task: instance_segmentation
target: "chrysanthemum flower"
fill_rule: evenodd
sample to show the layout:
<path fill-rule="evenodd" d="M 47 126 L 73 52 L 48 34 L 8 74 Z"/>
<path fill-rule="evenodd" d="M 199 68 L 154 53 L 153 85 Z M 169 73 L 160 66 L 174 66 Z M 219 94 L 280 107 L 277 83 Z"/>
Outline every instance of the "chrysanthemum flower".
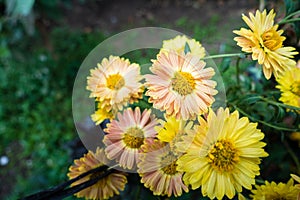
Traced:
<path fill-rule="evenodd" d="M 107 111 L 110 111 L 111 109 L 120 110 L 131 101 L 133 101 L 138 98 L 142 98 L 143 87 L 140 81 L 143 78 L 140 74 L 140 69 L 139 65 L 134 63 L 130 63 L 128 59 L 121 58 L 116 56 L 110 56 L 109 59 L 105 58 L 102 61 L 100 65 L 98 62 L 98 67 L 90 71 L 91 75 L 87 79 L 87 89 L 91 91 L 90 97 L 96 98 L 101 104 L 101 107 Z"/>
<path fill-rule="evenodd" d="M 263 66 L 263 71 L 266 79 L 270 79 L 272 72 L 276 78 L 280 73 L 286 70 L 295 66 L 296 62 L 294 60 L 290 59 L 299 52 L 295 52 L 295 48 L 291 47 L 284 47 L 283 42 L 286 38 L 282 36 L 283 30 L 278 30 L 278 24 L 274 25 L 274 20 L 275 14 L 272 9 L 267 15 L 266 9 L 262 12 L 256 11 L 255 17 L 252 13 L 249 13 L 250 18 L 244 15 L 243 14 L 243 19 L 250 29 L 241 28 L 238 32 L 238 30 L 232 31 L 239 36 L 234 38 L 238 46 L 242 47 L 242 51 L 249 53 L 252 53 L 252 60 L 258 60 L 258 63 Z"/>
<path fill-rule="evenodd" d="M 75 196 L 79 197 L 83 197 L 87 199 L 107 199 L 114 196 L 114 195 L 118 195 L 120 191 L 124 190 L 125 186 L 127 182 L 126 174 L 123 172 L 115 171 L 107 176 L 101 179 L 95 184 L 87 188 L 86 188 L 75 194 Z M 109 161 L 106 156 L 103 149 L 97 148 L 95 153 L 90 151 L 82 157 L 80 159 L 74 160 L 74 164 L 69 169 L 68 177 L 71 179 L 75 178 L 84 173 L 92 169 L 105 165 L 109 164 Z M 71 186 L 77 185 L 89 180 L 91 178 L 101 174 L 101 172 L 96 172 L 100 174 L 93 174 L 85 177 L 73 183 Z"/>
<path fill-rule="evenodd" d="M 297 187 L 293 185 L 293 179 L 291 179 L 285 184 L 286 183 L 281 183 L 277 184 L 274 182 L 269 183 L 268 181 L 265 181 L 265 185 L 257 186 L 256 184 L 256 189 L 251 191 L 253 194 L 249 196 L 254 200 L 269 199 L 279 199 L 292 200 L 296 200 L 298 195 L 299 189 L 295 188 Z"/>
<path fill-rule="evenodd" d="M 169 198 L 172 194 L 177 197 L 182 195 L 182 191 L 188 192 L 188 187 L 183 183 L 182 178 L 182 172 L 177 171 L 177 156 L 173 154 L 169 147 L 164 143 L 158 140 L 153 140 L 155 141 L 145 143 L 142 147 L 144 152 L 140 158 L 140 162 L 138 164 L 138 172 L 141 177 L 141 182 L 148 188 L 152 191 L 154 195 L 167 195 Z"/>
<path fill-rule="evenodd" d="M 165 116 L 166 121 L 162 120 L 160 120 L 160 122 L 161 126 L 159 126 L 155 127 L 155 128 L 158 133 L 157 137 L 160 141 L 168 143 L 172 152 L 177 155 L 183 153 L 187 149 L 187 145 L 177 145 L 183 143 L 182 138 L 183 136 L 188 135 L 191 131 L 193 124 L 193 122 L 189 122 L 181 119 L 177 119 L 173 116 L 169 117 Z"/>
<path fill-rule="evenodd" d="M 213 95 L 214 95 L 218 92 L 214 89 L 217 82 L 210 80 L 215 73 L 213 68 L 204 68 L 206 64 L 203 60 L 201 62 L 199 56 L 193 56 L 189 53 L 185 55 L 183 54 L 180 55 L 173 51 L 168 52 L 162 52 L 157 55 L 157 60 L 152 61 L 153 65 L 149 68 L 153 74 L 149 74 L 145 75 L 146 81 L 145 85 L 147 86 L 148 90 L 145 95 L 150 95 L 149 102 L 153 103 L 153 107 L 162 111 L 166 111 L 167 116 L 175 115 L 177 119 L 181 118 L 185 120 L 192 118 L 207 111 L 208 109 L 214 101 Z"/>
<path fill-rule="evenodd" d="M 233 198 L 236 192 L 241 192 L 243 187 L 250 190 L 255 181 L 255 176 L 259 174 L 259 169 L 260 157 L 265 157 L 269 155 L 262 149 L 266 144 L 260 141 L 265 136 L 257 127 L 257 123 L 250 123 L 247 117 L 239 118 L 239 113 L 236 111 L 230 114 L 228 108 L 224 109 L 220 108 L 216 114 L 210 110 L 206 121 L 199 116 L 198 119 L 200 125 L 195 127 L 196 135 L 192 144 L 185 155 L 179 158 L 178 162 L 178 169 L 185 173 L 183 179 L 185 183 L 191 185 L 192 189 L 196 189 L 201 186 L 203 196 L 207 196 L 212 199 L 216 197 L 218 199 L 222 199 L 225 195 L 229 198 Z"/>
<path fill-rule="evenodd" d="M 108 133 L 104 137 L 103 143 L 104 142 L 106 146 L 105 151 L 109 159 L 116 160 L 120 166 L 126 169 L 135 169 L 139 154 L 141 153 L 141 146 L 146 142 L 153 139 L 157 134 L 154 128 L 158 123 L 154 115 L 150 115 L 152 111 L 148 110 L 144 110 L 142 114 L 138 106 L 134 111 L 130 107 L 122 112 L 124 114 L 118 113 L 117 118 L 107 125 L 107 127 L 104 131 Z"/>
<path fill-rule="evenodd" d="M 200 43 L 194 39 L 190 39 L 188 38 L 184 35 L 179 35 L 174 38 L 169 40 L 165 40 L 163 41 L 163 45 L 161 50 L 164 51 L 166 50 L 167 51 L 173 50 L 179 54 L 180 54 L 184 53 L 186 46 L 187 43 L 191 54 L 197 56 L 198 56 L 201 58 L 205 57 L 205 50 Z"/>
<path fill-rule="evenodd" d="M 278 77 L 277 82 L 280 84 L 275 87 L 281 90 L 281 97 L 278 99 L 281 101 L 285 104 L 297 107 L 300 107 L 300 68 L 294 67 L 293 69 L 285 71 L 282 75 Z"/>
<path fill-rule="evenodd" d="M 101 107 L 101 103 L 99 101 L 98 103 L 98 107 L 97 105 L 98 109 L 95 112 L 95 113 L 91 115 L 92 120 L 94 121 L 96 125 L 100 124 L 101 123 L 106 119 L 112 120 L 113 118 L 114 120 L 114 113 L 113 115 L 112 111 L 108 111 L 105 109 Z"/>

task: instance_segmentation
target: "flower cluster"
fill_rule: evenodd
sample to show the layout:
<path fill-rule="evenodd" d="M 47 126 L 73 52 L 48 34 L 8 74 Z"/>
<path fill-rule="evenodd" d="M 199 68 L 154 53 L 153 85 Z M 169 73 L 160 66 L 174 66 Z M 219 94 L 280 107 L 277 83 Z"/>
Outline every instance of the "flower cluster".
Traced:
<path fill-rule="evenodd" d="M 108 161 L 114 161 L 121 170 L 136 170 L 140 177 L 140 182 L 155 195 L 179 197 L 184 193 L 200 188 L 203 196 L 207 196 L 211 199 L 233 198 L 245 189 L 252 190 L 251 199 L 272 199 L 280 191 L 287 199 L 291 199 L 298 195 L 299 187 L 294 185 L 292 178 L 286 185 L 266 182 L 261 186 L 255 185 L 256 189 L 251 189 L 255 184 L 255 179 L 260 173 L 261 158 L 269 156 L 264 149 L 266 143 L 262 141 L 266 135 L 258 128 L 258 123 L 251 122 L 247 116 L 232 107 L 212 109 L 215 99 L 217 82 L 213 79 L 217 70 L 205 63 L 205 48 L 197 41 L 184 36 L 178 36 L 172 39 L 163 41 L 162 47 L 150 67 L 151 74 L 141 74 L 139 64 L 131 63 L 128 59 L 112 56 L 103 59 L 98 66 L 90 71 L 90 75 L 87 79 L 87 89 L 91 92 L 90 97 L 95 99 L 97 110 L 90 116 L 96 124 L 101 124 L 105 119 L 109 120 L 104 130 L 103 149 L 97 149 L 96 153 L 90 152 L 80 159 L 74 161 L 75 165 L 70 167 L 69 177 L 73 178 L 90 169 L 103 165 L 108 165 Z M 286 39 L 282 35 L 283 31 L 278 29 L 278 25 L 274 23 L 275 14 L 272 9 L 269 13 L 257 11 L 255 15 L 250 13 L 250 17 L 242 16 L 244 20 L 250 29 L 242 28 L 238 31 L 233 32 L 240 36 L 233 38 L 245 53 L 252 53 L 252 58 L 262 65 L 265 78 L 270 80 L 272 73 L 278 82 L 278 87 L 283 93 L 279 100 L 291 106 L 300 107 L 300 69 L 296 67 L 296 63 L 292 58 L 297 53 L 293 47 L 284 47 L 282 42 Z M 123 190 L 126 182 L 126 173 L 117 170 L 95 184 L 77 193 L 77 197 L 84 197 L 90 199 L 106 199 Z M 147 109 L 141 106 L 145 101 L 152 109 Z"/>

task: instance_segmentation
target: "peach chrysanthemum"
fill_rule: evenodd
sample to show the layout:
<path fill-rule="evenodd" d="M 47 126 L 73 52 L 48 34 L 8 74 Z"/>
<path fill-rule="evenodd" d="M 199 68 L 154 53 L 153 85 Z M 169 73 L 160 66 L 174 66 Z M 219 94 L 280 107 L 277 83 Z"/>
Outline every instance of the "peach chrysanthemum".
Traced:
<path fill-rule="evenodd" d="M 104 137 L 103 141 L 106 146 L 105 151 L 108 157 L 109 158 L 118 162 L 120 166 L 126 169 L 135 169 L 137 164 L 138 158 L 141 152 L 141 146 L 146 142 L 153 139 L 157 134 L 154 128 L 158 123 L 154 115 L 151 115 L 151 110 L 144 110 L 142 114 L 138 106 L 134 111 L 130 108 L 123 111 L 123 114 L 119 113 L 117 114 L 117 118 L 107 125 L 107 127 L 104 131 L 108 133 Z"/>
<path fill-rule="evenodd" d="M 185 184 L 191 185 L 192 189 L 196 189 L 201 186 L 203 196 L 207 196 L 212 199 L 222 199 L 225 195 L 229 198 L 233 198 L 236 192 L 241 192 L 243 187 L 250 190 L 255 181 L 255 176 L 259 174 L 260 157 L 265 157 L 269 155 L 262 149 L 266 144 L 260 141 L 265 136 L 257 127 L 257 123 L 250 123 L 247 117 L 239 118 L 239 113 L 236 111 L 230 114 L 228 108 L 224 109 L 220 108 L 216 114 L 210 110 L 206 120 L 199 116 L 198 119 L 200 125 L 194 127 L 196 133 L 192 143 L 186 154 L 179 158 L 177 162 L 179 171 L 185 172 L 183 179 Z"/>
<path fill-rule="evenodd" d="M 293 179 L 291 179 L 285 184 L 286 183 L 281 183 L 277 184 L 274 182 L 269 183 L 268 181 L 265 181 L 265 185 L 259 185 L 261 186 L 255 185 L 256 189 L 252 190 L 252 192 L 253 194 L 249 196 L 254 200 L 269 199 L 279 199 L 292 200 L 296 200 L 298 195 L 299 190 L 296 186 L 292 185 L 294 184 Z"/>
<path fill-rule="evenodd" d="M 177 170 L 177 156 L 173 154 L 170 148 L 164 143 L 158 140 L 153 140 L 155 141 L 145 143 L 142 147 L 144 153 L 140 157 L 140 161 L 138 164 L 138 172 L 141 177 L 141 182 L 148 188 L 152 191 L 154 195 L 167 195 L 169 198 L 172 194 L 176 197 L 182 195 L 182 191 L 188 192 L 188 187 L 183 183 L 182 178 L 183 173 Z"/>
<path fill-rule="evenodd" d="M 201 58 L 205 57 L 205 50 L 200 43 L 194 39 L 190 39 L 188 38 L 184 35 L 179 35 L 174 38 L 169 40 L 165 40 L 163 41 L 163 45 L 161 50 L 164 51 L 166 50 L 167 51 L 173 50 L 179 54 L 181 54 L 185 52 L 186 44 L 188 45 L 190 53 Z"/>
<path fill-rule="evenodd" d="M 87 79 L 87 89 L 91 91 L 90 97 L 95 98 L 101 104 L 100 108 L 105 110 L 105 112 L 111 112 L 114 114 L 125 106 L 129 103 L 132 103 L 142 97 L 143 90 L 143 86 L 140 82 L 142 78 L 140 74 L 140 66 L 134 63 L 130 63 L 128 59 L 121 58 L 116 56 L 110 56 L 109 59 L 105 58 L 102 61 L 100 65 L 98 62 L 98 67 L 90 70 L 90 75 Z"/>
<path fill-rule="evenodd" d="M 295 68 L 286 71 L 281 75 L 278 77 L 277 81 L 279 85 L 276 86 L 276 88 L 280 89 L 281 93 L 281 97 L 278 99 L 281 101 L 285 104 L 297 107 L 300 107 L 300 68 L 294 67 Z"/>
<path fill-rule="evenodd" d="M 75 194 L 75 196 L 79 197 L 83 197 L 87 199 L 107 199 L 114 196 L 115 194 L 118 195 L 120 191 L 124 190 L 125 186 L 127 182 L 126 174 L 124 172 L 114 171 L 107 176 L 101 179 L 95 184 L 87 188 L 86 188 Z M 103 149 L 97 148 L 95 153 L 90 151 L 82 157 L 80 159 L 74 160 L 74 165 L 70 166 L 68 176 L 71 179 L 75 178 L 84 173 L 92 169 L 105 165 L 109 164 L 109 160 L 106 157 Z M 71 186 L 77 185 L 89 180 L 91 178 L 97 176 L 99 172 L 95 172 L 97 173 L 92 174 L 81 179 L 73 183 Z"/>
<path fill-rule="evenodd" d="M 208 109 L 214 101 L 213 95 L 214 95 L 218 92 L 214 89 L 217 82 L 210 80 L 215 73 L 214 68 L 205 68 L 206 63 L 200 60 L 199 56 L 194 56 L 189 53 L 185 54 L 179 54 L 173 51 L 162 52 L 157 55 L 157 60 L 153 60 L 153 65 L 149 68 L 153 74 L 149 74 L 145 75 L 147 90 L 146 95 L 150 96 L 149 102 L 153 103 L 153 107 L 162 111 L 166 111 L 167 116 L 176 116 L 177 119 L 181 118 L 185 120 L 193 118 L 197 115 L 207 112 Z"/>
<path fill-rule="evenodd" d="M 262 12 L 257 10 L 255 16 L 251 13 L 249 13 L 249 18 L 243 14 L 243 19 L 250 29 L 241 28 L 240 30 L 236 30 L 232 32 L 240 36 L 234 38 L 238 46 L 242 47 L 242 51 L 249 53 L 252 53 L 252 59 L 257 60 L 259 64 L 263 66 L 263 72 L 266 79 L 270 79 L 272 72 L 276 78 L 278 75 L 286 70 L 295 66 L 296 62 L 292 59 L 294 54 L 295 55 L 299 53 L 295 51 L 295 47 L 283 47 L 283 42 L 286 37 L 282 36 L 283 30 L 278 30 L 278 24 L 274 25 L 274 20 L 275 14 L 272 9 L 267 15 L 266 9 Z"/>

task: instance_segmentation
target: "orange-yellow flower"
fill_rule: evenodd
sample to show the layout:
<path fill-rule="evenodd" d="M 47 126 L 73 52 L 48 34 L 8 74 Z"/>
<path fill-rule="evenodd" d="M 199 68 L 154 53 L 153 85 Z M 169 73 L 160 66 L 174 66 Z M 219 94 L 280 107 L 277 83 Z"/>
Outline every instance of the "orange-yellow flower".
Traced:
<path fill-rule="evenodd" d="M 124 190 L 125 186 L 127 182 L 126 174 L 123 172 L 115 171 L 107 176 L 101 179 L 95 184 L 87 188 L 86 188 L 75 194 L 75 196 L 79 197 L 83 197 L 87 199 L 107 199 L 114 196 L 114 195 L 118 195 L 120 191 Z M 69 169 L 68 177 L 71 179 L 75 178 L 84 173 L 92 169 L 105 165 L 109 164 L 109 161 L 106 156 L 103 149 L 97 148 L 95 153 L 90 151 L 79 159 L 74 160 L 74 164 Z M 87 181 L 94 176 L 97 176 L 97 174 L 92 174 L 81 179 L 73 183 L 71 186 L 77 185 Z"/>
<path fill-rule="evenodd" d="M 250 29 L 241 28 L 238 32 L 238 30 L 232 31 L 239 36 L 234 38 L 238 46 L 242 47 L 242 51 L 252 54 L 252 59 L 257 60 L 259 64 L 263 66 L 263 72 L 267 80 L 271 78 L 272 72 L 276 78 L 279 74 L 295 66 L 296 62 L 292 59 L 294 55 L 299 54 L 296 52 L 294 47 L 284 47 L 283 42 L 286 37 L 282 36 L 283 30 L 278 30 L 278 24 L 274 25 L 274 20 L 275 14 L 272 9 L 267 15 L 266 9 L 262 12 L 256 11 L 255 17 L 252 13 L 249 13 L 249 18 L 243 14 L 243 19 Z"/>

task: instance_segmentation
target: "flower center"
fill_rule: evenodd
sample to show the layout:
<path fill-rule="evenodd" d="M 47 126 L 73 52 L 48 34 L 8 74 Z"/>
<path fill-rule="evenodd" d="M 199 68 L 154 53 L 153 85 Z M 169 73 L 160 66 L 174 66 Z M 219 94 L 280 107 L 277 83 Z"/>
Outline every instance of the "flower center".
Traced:
<path fill-rule="evenodd" d="M 270 50 L 274 51 L 279 48 L 282 47 L 283 40 L 282 40 L 280 36 L 274 29 L 271 29 L 267 31 L 262 34 L 262 38 L 264 47 L 266 47 Z"/>
<path fill-rule="evenodd" d="M 295 81 L 295 83 L 294 81 L 290 87 L 291 87 L 291 92 L 296 95 L 299 96 L 300 96 L 300 81 Z"/>
<path fill-rule="evenodd" d="M 179 71 L 181 72 L 175 72 L 175 74 L 173 78 L 172 79 L 171 86 L 172 84 L 172 89 L 180 94 L 180 95 L 185 96 L 189 94 L 194 90 L 196 85 L 195 80 L 191 74 L 187 72 L 183 72 Z"/>
<path fill-rule="evenodd" d="M 117 74 L 112 74 L 114 75 L 109 75 L 107 79 L 106 80 L 106 84 L 108 88 L 114 90 L 118 90 L 124 86 L 125 85 L 125 81 L 123 77 L 121 75 Z"/>
<path fill-rule="evenodd" d="M 239 158 L 239 154 L 237 150 L 238 149 L 235 149 L 233 145 L 230 141 L 226 140 L 218 140 L 213 146 L 209 152 L 208 155 L 209 162 L 212 166 L 214 168 L 221 172 L 234 170 L 233 169 L 235 164 L 238 162 Z"/>
<path fill-rule="evenodd" d="M 144 134 L 142 130 L 140 128 L 136 127 L 131 127 L 130 129 L 129 127 L 123 137 L 123 140 L 126 145 L 127 146 L 131 148 L 139 148 L 144 142 Z"/>
<path fill-rule="evenodd" d="M 165 174 L 172 175 L 176 174 L 177 172 L 176 168 L 177 166 L 176 160 L 177 162 L 177 160 L 174 155 L 170 154 L 169 154 L 162 158 L 163 165 L 164 164 L 166 163 L 166 166 L 163 167 L 162 170 Z"/>

